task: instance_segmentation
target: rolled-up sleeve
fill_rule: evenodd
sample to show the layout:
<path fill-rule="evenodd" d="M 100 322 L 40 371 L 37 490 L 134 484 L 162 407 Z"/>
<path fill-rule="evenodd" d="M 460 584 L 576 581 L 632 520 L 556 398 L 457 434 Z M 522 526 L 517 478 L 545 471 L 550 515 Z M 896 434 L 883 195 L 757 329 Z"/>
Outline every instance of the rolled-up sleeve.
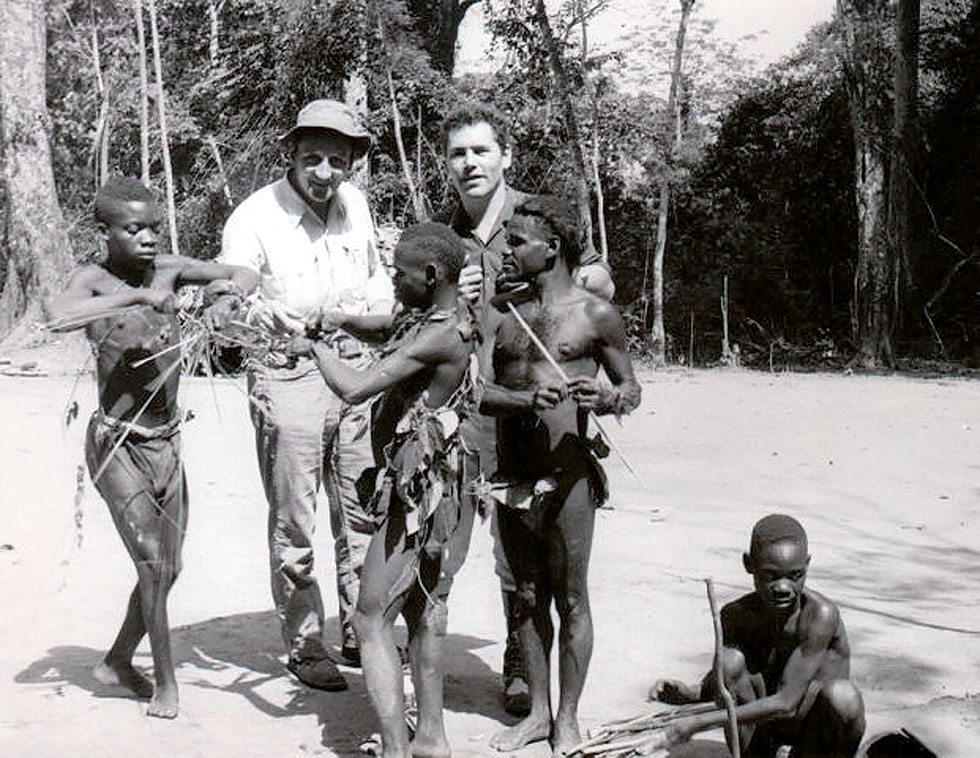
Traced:
<path fill-rule="evenodd" d="M 223 229 L 221 249 L 218 260 L 223 263 L 247 267 L 261 274 L 264 254 L 262 245 L 256 230 L 250 222 L 247 216 L 247 209 L 240 205 L 227 220 Z"/>

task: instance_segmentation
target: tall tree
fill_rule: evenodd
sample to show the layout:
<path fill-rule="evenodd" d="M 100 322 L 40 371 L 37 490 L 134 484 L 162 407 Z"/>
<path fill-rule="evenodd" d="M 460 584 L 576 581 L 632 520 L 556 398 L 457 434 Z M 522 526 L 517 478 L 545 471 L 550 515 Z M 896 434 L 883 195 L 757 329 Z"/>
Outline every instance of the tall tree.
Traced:
<path fill-rule="evenodd" d="M 888 213 L 888 159 L 894 116 L 889 104 L 892 53 L 889 38 L 889 0 L 836 0 L 843 38 L 842 64 L 848 97 L 855 150 L 855 196 L 858 224 L 858 240 L 852 312 L 852 329 L 857 348 L 854 364 L 865 369 L 895 365 L 893 344 L 899 309 L 900 275 L 900 256 L 896 248 L 889 244 Z"/>
<path fill-rule="evenodd" d="M 455 50 L 458 37 L 458 31 L 467 10 L 480 0 L 409 0 L 409 8 L 416 21 L 416 25 L 422 36 L 425 48 L 429 53 L 434 68 L 452 76 L 455 60 Z"/>
<path fill-rule="evenodd" d="M 910 248 L 912 237 L 911 231 L 912 179 L 916 163 L 917 143 L 918 66 L 919 49 L 920 0 L 899 0 L 895 18 L 895 47 L 893 81 L 894 96 L 892 145 L 889 172 L 888 201 L 888 217 L 889 245 L 896 253 L 900 276 L 897 283 L 900 306 L 902 292 L 913 289 Z"/>
<path fill-rule="evenodd" d="M 536 0 L 534 17 L 546 46 L 559 97 L 564 114 L 576 176 L 576 199 L 585 249 L 590 252 L 594 251 L 592 235 L 593 228 L 588 176 L 586 170 L 577 118 L 558 42 L 555 38 L 547 15 L 544 0 Z"/>
<path fill-rule="evenodd" d="M 43 0 L 4 0 L 0 5 L 0 147 L 3 159 L 2 177 L 6 200 L 3 237 L 0 253 L 2 288 L 0 295 L 0 336 L 8 335 L 15 323 L 22 317 L 32 318 L 41 314 L 45 295 L 59 287 L 70 268 L 69 245 L 54 182 L 48 133 L 50 124 L 45 100 L 46 62 L 45 4 Z"/>
<path fill-rule="evenodd" d="M 657 236 L 652 268 L 652 299 L 654 312 L 651 333 L 651 341 L 655 365 L 663 366 L 666 361 L 663 298 L 663 267 L 667 236 L 667 219 L 670 197 L 670 177 L 673 161 L 669 158 L 665 163 L 660 180 Z M 676 40 L 668 100 L 668 108 L 674 133 L 670 153 L 676 157 L 680 147 L 682 136 L 682 113 L 680 93 L 683 55 L 688 20 L 695 0 L 680 0 L 681 14 Z"/>

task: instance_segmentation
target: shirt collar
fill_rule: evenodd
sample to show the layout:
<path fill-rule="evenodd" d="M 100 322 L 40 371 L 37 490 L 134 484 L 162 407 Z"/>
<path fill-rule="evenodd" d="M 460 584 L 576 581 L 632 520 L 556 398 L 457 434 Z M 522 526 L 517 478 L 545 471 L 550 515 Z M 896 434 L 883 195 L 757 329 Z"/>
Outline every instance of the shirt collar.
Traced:
<path fill-rule="evenodd" d="M 512 188 L 507 185 L 505 199 L 497 218 L 491 228 L 491 232 L 487 244 L 497 236 L 503 229 L 504 223 L 511 218 L 516 207 L 526 200 L 531 195 Z M 469 237 L 474 236 L 474 225 L 465 210 L 461 202 L 458 202 L 451 216 L 450 225 L 460 236 Z"/>
<path fill-rule="evenodd" d="M 344 183 L 340 184 L 331 202 L 328 212 L 328 220 L 325 224 L 290 183 L 288 176 L 284 175 L 275 183 L 274 192 L 281 207 L 292 220 L 295 226 L 299 226 L 304 216 L 308 215 L 318 223 L 330 226 L 332 221 L 345 219 L 346 214 L 346 206 L 342 197 L 342 190 Z"/>

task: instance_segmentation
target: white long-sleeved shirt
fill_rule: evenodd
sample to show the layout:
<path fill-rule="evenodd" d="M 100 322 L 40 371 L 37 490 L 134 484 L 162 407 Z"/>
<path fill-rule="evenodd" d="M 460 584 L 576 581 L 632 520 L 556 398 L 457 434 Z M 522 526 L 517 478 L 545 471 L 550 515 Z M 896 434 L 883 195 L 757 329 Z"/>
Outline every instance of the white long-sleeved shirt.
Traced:
<path fill-rule="evenodd" d="M 262 275 L 258 291 L 263 299 L 277 301 L 301 319 L 322 306 L 355 314 L 389 309 L 393 300 L 393 286 L 377 249 L 375 230 L 366 199 L 359 189 L 347 182 L 340 183 L 325 224 L 293 188 L 286 177 L 251 194 L 234 210 L 224 227 L 220 260 L 226 263 L 247 266 Z"/>

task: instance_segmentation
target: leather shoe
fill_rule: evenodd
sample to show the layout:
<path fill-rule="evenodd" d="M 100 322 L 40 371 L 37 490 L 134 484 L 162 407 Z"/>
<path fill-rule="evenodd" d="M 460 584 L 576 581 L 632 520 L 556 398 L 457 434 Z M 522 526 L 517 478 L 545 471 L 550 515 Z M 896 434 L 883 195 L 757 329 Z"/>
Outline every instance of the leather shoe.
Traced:
<path fill-rule="evenodd" d="M 290 658 L 286 668 L 297 677 L 301 682 L 310 687 L 327 691 L 341 691 L 348 689 L 348 684 L 333 662 L 327 658 L 311 659 L 300 659 Z"/>

